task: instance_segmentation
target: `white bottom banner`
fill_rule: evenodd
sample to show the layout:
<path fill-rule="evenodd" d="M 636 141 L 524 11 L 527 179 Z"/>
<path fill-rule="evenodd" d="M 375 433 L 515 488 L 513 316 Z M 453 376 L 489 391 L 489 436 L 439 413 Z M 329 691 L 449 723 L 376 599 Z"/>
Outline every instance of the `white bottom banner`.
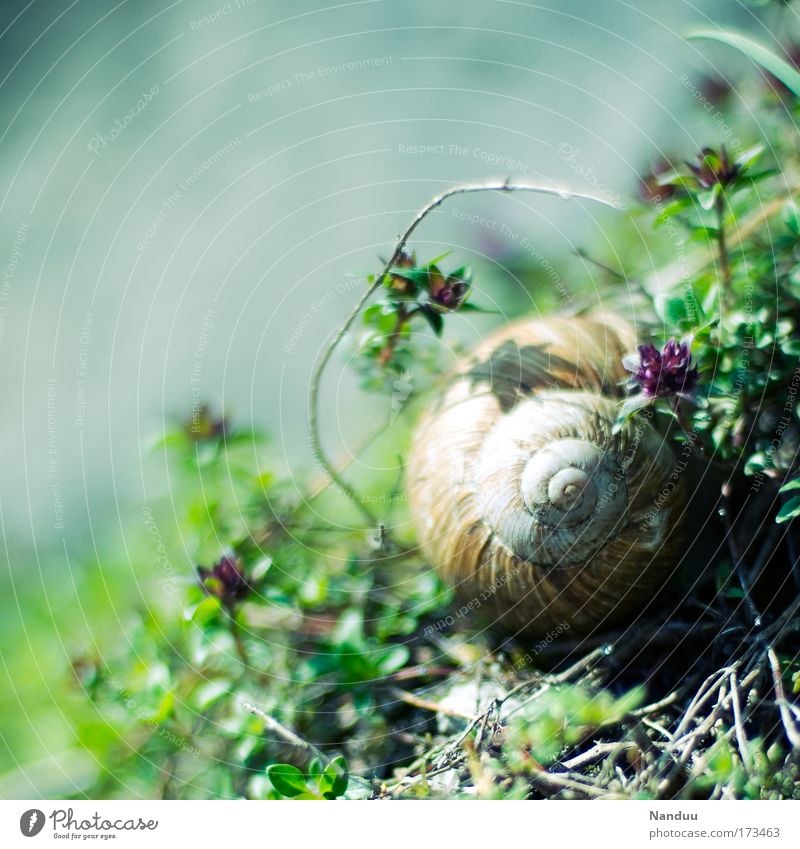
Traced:
<path fill-rule="evenodd" d="M 572 847 L 578 846 L 620 849 L 651 847 L 800 847 L 800 802 L 716 802 L 706 803 L 626 801 L 480 802 L 415 801 L 318 803 L 289 801 L 254 802 L 250 801 L 1 801 L 0 847 L 33 846 L 94 841 L 119 846 L 228 849 L 235 844 L 270 847 L 276 845 L 372 847 L 388 849 L 447 844 L 462 847 L 499 847 L 507 839 L 518 845 Z"/>

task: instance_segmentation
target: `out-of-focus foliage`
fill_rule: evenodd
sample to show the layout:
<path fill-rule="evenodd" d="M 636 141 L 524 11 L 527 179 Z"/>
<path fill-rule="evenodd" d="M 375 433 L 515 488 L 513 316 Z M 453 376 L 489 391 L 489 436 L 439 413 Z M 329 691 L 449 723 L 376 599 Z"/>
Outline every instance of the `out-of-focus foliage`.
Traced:
<path fill-rule="evenodd" d="M 133 780 L 139 793 L 181 797 L 242 795 L 254 798 L 364 795 L 364 785 L 347 784 L 345 761 L 332 755 L 318 770 L 317 759 L 307 760 L 245 706 L 250 703 L 310 740 L 324 752 L 350 738 L 353 747 L 344 746 L 347 762 L 363 772 L 396 755 L 396 745 L 387 734 L 391 714 L 375 708 L 384 704 L 401 668 L 404 680 L 426 679 L 425 654 L 416 635 L 424 618 L 443 606 L 450 596 L 430 571 L 420 569 L 414 558 L 394 558 L 381 552 L 368 535 L 331 524 L 317 525 L 313 500 L 292 504 L 279 484 L 252 459 L 257 434 L 238 432 L 227 424 L 196 434 L 188 426 L 175 429 L 161 444 L 171 457 L 176 491 L 197 494 L 180 507 L 179 537 L 172 542 L 188 547 L 198 568 L 162 615 L 153 608 L 141 613 L 125 646 L 75 658 L 76 679 L 119 744 L 102 753 L 108 782 L 91 791 L 103 795 L 129 792 Z M 90 731 L 83 742 L 93 748 L 102 742 Z M 298 767 L 308 773 L 299 789 Z"/>

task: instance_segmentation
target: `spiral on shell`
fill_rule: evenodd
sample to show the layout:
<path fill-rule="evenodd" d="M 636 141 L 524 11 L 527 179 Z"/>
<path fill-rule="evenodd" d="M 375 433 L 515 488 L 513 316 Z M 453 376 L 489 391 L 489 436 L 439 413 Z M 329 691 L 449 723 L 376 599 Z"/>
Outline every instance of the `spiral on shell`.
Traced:
<path fill-rule="evenodd" d="M 614 316 L 519 322 L 491 337 L 449 381 L 445 391 L 417 425 L 407 468 L 410 507 L 424 554 L 456 588 L 459 596 L 508 629 L 542 635 L 561 625 L 580 633 L 620 622 L 652 597 L 675 563 L 684 497 L 682 481 L 674 480 L 675 458 L 664 437 L 641 415 L 614 432 L 624 376 L 622 356 L 634 347 L 631 328 Z"/>

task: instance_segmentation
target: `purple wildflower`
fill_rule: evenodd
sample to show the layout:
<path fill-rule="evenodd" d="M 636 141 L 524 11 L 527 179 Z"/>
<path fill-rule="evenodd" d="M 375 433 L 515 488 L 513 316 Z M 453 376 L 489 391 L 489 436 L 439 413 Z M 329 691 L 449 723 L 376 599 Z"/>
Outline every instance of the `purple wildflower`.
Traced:
<path fill-rule="evenodd" d="M 684 398 L 690 397 L 696 386 L 699 377 L 697 368 L 692 365 L 690 348 L 691 340 L 677 341 L 671 338 L 660 352 L 652 343 L 638 346 L 638 356 L 626 357 L 623 363 L 632 373 L 632 383 L 640 386 L 644 395 L 651 398 L 676 396 Z"/>
<path fill-rule="evenodd" d="M 243 566 L 240 560 L 233 555 L 225 555 L 210 569 L 201 566 L 197 569 L 201 585 L 206 592 L 227 604 L 231 604 L 248 593 L 250 588 L 245 577 Z"/>

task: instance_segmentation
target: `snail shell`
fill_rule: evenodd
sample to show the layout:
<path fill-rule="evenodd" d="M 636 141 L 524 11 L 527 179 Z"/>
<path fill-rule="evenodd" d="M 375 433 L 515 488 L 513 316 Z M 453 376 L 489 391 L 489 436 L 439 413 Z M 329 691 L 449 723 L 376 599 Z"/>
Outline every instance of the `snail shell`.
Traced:
<path fill-rule="evenodd" d="M 561 626 L 581 633 L 620 622 L 651 598 L 675 564 L 685 495 L 672 452 L 664 437 L 641 414 L 613 434 L 625 374 L 621 358 L 634 347 L 633 329 L 613 315 L 520 321 L 489 338 L 450 380 L 439 400 L 425 414 L 416 429 L 407 467 L 409 501 L 423 553 L 456 588 L 469 609 L 487 612 L 505 628 L 542 636 Z"/>

